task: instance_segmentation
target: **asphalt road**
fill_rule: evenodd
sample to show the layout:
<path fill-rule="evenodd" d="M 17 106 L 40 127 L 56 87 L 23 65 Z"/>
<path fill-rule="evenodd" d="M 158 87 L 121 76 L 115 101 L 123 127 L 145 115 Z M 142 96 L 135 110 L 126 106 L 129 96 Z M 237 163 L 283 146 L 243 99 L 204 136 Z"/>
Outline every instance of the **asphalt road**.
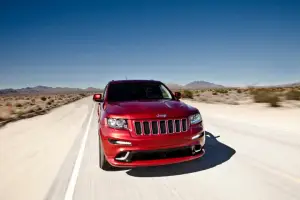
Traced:
<path fill-rule="evenodd" d="M 236 110 L 236 114 L 229 109 L 218 105 L 207 105 L 188 102 L 198 107 L 202 112 L 207 133 L 206 155 L 198 160 L 174 165 L 107 172 L 100 170 L 98 166 L 97 125 L 95 105 L 90 97 L 55 110 L 49 114 L 9 124 L 0 130 L 0 200 L 36 199 L 59 200 L 119 200 L 123 199 L 138 200 L 199 200 L 203 199 L 254 200 L 281 200 L 300 199 L 300 127 L 296 122 L 297 113 L 284 120 L 273 120 L 273 126 L 270 122 L 270 117 L 276 119 L 275 115 L 257 120 L 253 119 L 254 114 L 249 112 L 249 116 Z"/>

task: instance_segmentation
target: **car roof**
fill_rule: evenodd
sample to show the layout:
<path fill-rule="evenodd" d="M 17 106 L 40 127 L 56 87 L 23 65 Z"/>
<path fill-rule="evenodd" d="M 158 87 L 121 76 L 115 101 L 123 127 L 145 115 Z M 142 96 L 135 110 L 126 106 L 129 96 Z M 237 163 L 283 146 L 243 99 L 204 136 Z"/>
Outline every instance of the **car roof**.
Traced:
<path fill-rule="evenodd" d="M 109 82 L 109 84 L 120 83 L 132 83 L 145 82 L 149 82 L 150 84 L 150 82 L 154 83 L 152 82 L 157 83 L 161 83 L 161 81 L 153 80 L 149 80 L 137 79 L 134 79 L 130 80 L 113 80 Z"/>

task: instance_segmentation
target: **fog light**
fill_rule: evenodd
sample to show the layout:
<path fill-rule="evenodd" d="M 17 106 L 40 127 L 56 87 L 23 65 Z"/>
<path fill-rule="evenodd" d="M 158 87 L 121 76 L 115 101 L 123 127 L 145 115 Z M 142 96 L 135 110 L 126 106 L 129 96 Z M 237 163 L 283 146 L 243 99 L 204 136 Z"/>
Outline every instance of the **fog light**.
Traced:
<path fill-rule="evenodd" d="M 129 162 L 130 154 L 130 152 L 128 151 L 126 152 L 120 152 L 116 158 L 115 159 L 119 161 L 125 161 Z"/>
<path fill-rule="evenodd" d="M 196 155 L 195 154 L 200 152 L 202 149 L 201 145 L 196 145 L 191 147 L 192 153 L 192 155 Z"/>
<path fill-rule="evenodd" d="M 125 141 L 116 141 L 116 144 L 129 145 L 131 145 L 131 142 Z"/>
<path fill-rule="evenodd" d="M 132 145 L 132 143 L 128 141 L 124 141 L 118 140 L 109 139 L 109 142 L 113 144 L 124 145 Z"/>

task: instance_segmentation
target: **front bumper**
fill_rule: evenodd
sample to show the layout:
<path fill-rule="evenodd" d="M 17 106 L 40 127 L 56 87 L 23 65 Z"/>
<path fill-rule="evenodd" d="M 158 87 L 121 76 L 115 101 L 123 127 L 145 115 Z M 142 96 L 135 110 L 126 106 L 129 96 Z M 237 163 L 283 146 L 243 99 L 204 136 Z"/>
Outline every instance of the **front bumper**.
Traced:
<path fill-rule="evenodd" d="M 182 162 L 189 161 L 202 157 L 205 153 L 204 147 L 205 141 L 205 130 L 197 128 L 187 133 L 182 133 L 171 135 L 144 137 L 134 138 L 127 134 L 126 135 L 120 134 L 110 134 L 110 137 L 103 137 L 102 142 L 104 150 L 107 160 L 112 166 L 119 167 L 132 167 L 153 166 L 173 164 Z M 199 135 L 199 137 L 195 138 L 196 135 Z M 118 144 L 117 141 L 122 141 Z"/>

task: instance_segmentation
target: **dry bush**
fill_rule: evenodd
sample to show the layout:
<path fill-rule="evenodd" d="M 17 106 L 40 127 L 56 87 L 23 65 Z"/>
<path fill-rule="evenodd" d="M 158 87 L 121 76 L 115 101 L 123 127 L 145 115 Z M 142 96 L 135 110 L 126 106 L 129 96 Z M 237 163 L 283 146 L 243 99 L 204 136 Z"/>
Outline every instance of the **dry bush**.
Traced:
<path fill-rule="evenodd" d="M 278 96 L 274 95 L 272 97 L 271 95 L 268 101 L 268 103 L 269 103 L 271 107 L 280 107 L 280 103 L 279 105 L 280 101 L 280 98 Z"/>
<path fill-rule="evenodd" d="M 285 94 L 287 100 L 300 100 L 300 91 L 294 89 L 289 91 Z"/>
<path fill-rule="evenodd" d="M 184 90 L 182 96 L 184 98 L 193 98 L 193 92 L 189 90 Z"/>
<path fill-rule="evenodd" d="M 258 103 L 269 103 L 270 106 L 275 107 L 279 107 L 280 99 L 278 95 L 272 90 L 265 89 L 261 89 L 263 90 L 258 90 L 253 92 L 253 97 L 255 102 Z"/>
<path fill-rule="evenodd" d="M 48 99 L 45 97 L 41 97 L 42 102 L 43 101 L 46 101 Z"/>
<path fill-rule="evenodd" d="M 215 89 L 216 94 L 217 93 L 226 94 L 230 91 L 227 89 Z"/>
<path fill-rule="evenodd" d="M 22 107 L 23 105 L 20 103 L 16 103 L 15 107 L 16 106 L 18 108 Z"/>

